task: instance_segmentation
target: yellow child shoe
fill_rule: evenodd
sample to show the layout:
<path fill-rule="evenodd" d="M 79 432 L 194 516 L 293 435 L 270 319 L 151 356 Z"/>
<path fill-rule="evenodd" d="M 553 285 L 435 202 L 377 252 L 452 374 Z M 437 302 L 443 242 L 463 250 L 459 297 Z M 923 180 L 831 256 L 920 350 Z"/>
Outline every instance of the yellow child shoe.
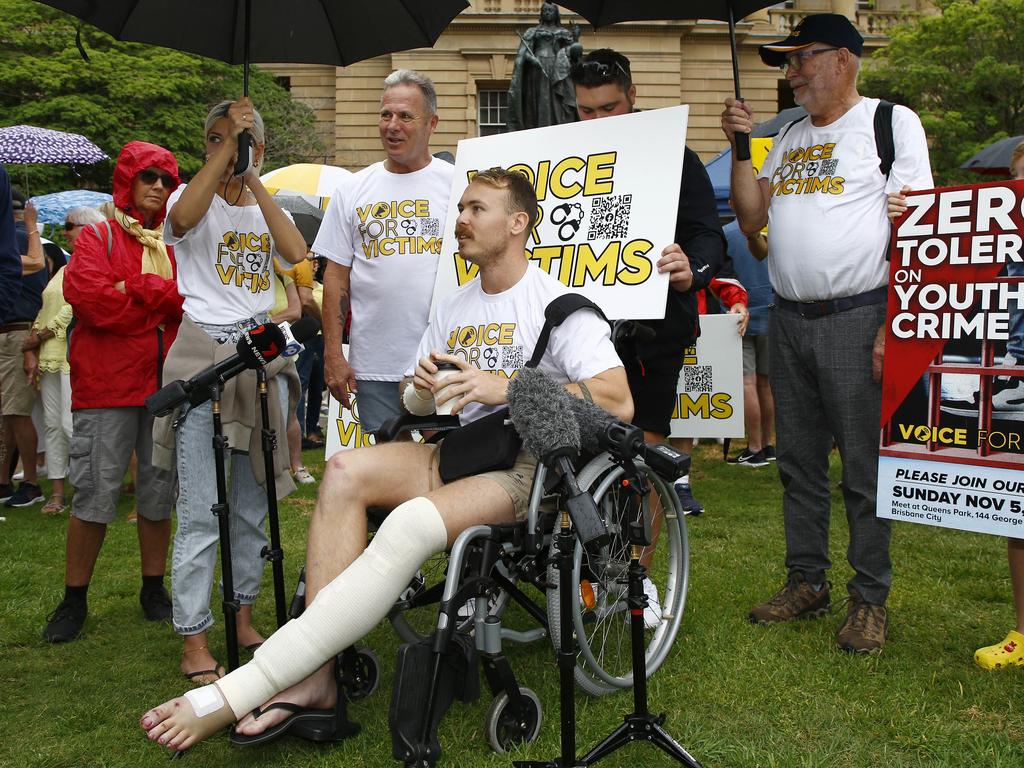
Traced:
<path fill-rule="evenodd" d="M 977 650 L 974 657 L 976 664 L 984 669 L 990 670 L 1010 666 L 1024 666 L 1024 635 L 1012 629 L 1001 643 L 983 648 Z"/>

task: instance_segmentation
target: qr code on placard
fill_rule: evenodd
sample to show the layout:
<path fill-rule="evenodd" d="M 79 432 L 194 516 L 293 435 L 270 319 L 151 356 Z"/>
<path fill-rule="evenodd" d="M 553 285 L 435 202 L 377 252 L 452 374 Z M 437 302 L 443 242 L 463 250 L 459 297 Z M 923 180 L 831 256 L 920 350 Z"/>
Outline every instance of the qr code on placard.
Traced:
<path fill-rule="evenodd" d="M 513 369 L 513 370 L 522 368 L 524 364 L 524 354 L 522 345 L 501 346 L 501 367 L 506 370 Z"/>
<path fill-rule="evenodd" d="M 441 235 L 440 228 L 440 222 L 438 218 L 432 217 L 426 217 L 421 220 L 419 234 L 423 237 L 437 237 Z"/>
<path fill-rule="evenodd" d="M 684 380 L 684 391 L 688 392 L 709 393 L 713 391 L 712 366 L 683 366 Z"/>
<path fill-rule="evenodd" d="M 621 195 L 610 195 L 593 198 L 587 240 L 624 238 L 628 235 L 629 221 L 631 206 L 631 193 Z"/>

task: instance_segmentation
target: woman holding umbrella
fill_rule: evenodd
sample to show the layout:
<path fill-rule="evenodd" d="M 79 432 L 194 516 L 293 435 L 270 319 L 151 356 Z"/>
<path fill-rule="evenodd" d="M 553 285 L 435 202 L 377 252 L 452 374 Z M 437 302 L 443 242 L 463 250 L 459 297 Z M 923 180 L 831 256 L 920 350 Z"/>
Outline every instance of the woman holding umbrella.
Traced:
<path fill-rule="evenodd" d="M 223 101 L 211 110 L 205 122 L 206 163 L 194 178 L 170 197 L 164 231 L 165 242 L 174 246 L 178 266 L 178 288 L 184 300 L 182 329 L 169 353 L 165 380 L 188 379 L 225 356 L 217 350 L 232 349 L 243 332 L 269 321 L 274 299 L 274 256 L 295 264 L 305 258 L 307 246 L 289 216 L 276 205 L 257 176 L 265 147 L 264 123 L 247 96 L 237 101 Z M 193 683 L 210 683 L 224 672 L 208 649 L 207 632 L 214 621 L 209 602 L 219 537 L 217 520 L 210 510 L 217 500 L 210 402 L 158 421 L 154 436 L 166 459 L 175 451 L 179 483 L 172 572 L 173 626 L 185 640 L 180 669 Z M 263 570 L 261 551 L 267 542 L 263 527 L 268 507 L 262 477 L 264 464 L 260 446 L 254 371 L 249 370 L 225 383 L 221 403 L 222 419 L 230 450 L 226 468 L 231 482 L 228 496 L 234 596 L 227 596 L 242 604 L 237 616 L 238 642 L 253 651 L 263 640 L 250 621 Z M 269 364 L 272 425 L 284 437 L 282 414 L 296 406 L 298 383 L 293 364 L 282 358 Z M 288 472 L 286 440 L 281 439 L 275 458 L 279 496 L 295 489 Z M 249 131 L 253 144 L 253 164 L 239 176 L 234 175 L 241 132 Z"/>

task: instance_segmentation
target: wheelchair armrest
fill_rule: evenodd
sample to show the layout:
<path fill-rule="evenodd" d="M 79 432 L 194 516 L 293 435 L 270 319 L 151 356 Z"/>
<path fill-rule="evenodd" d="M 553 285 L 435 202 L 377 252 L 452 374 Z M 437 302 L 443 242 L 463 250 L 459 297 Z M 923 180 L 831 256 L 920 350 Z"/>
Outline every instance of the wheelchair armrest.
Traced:
<path fill-rule="evenodd" d="M 458 428 L 460 424 L 458 416 L 440 416 L 433 414 L 426 416 L 416 416 L 409 414 L 402 414 L 386 420 L 374 434 L 377 442 L 385 443 L 394 441 L 400 433 L 414 430 L 439 431 L 445 431 Z"/>

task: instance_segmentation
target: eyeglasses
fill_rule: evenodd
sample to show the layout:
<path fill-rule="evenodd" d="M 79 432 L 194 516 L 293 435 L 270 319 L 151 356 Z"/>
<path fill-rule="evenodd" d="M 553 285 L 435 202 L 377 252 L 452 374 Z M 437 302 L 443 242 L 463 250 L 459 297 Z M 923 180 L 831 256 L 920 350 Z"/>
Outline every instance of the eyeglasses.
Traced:
<path fill-rule="evenodd" d="M 618 77 L 616 70 L 629 82 L 631 80 L 631 76 L 617 60 L 611 64 L 593 60 L 578 62 L 572 66 L 571 76 L 575 78 L 579 78 L 585 73 L 593 74 L 602 79 L 610 79 Z"/>
<path fill-rule="evenodd" d="M 397 117 L 402 123 L 409 124 L 419 119 L 419 116 L 406 112 L 394 113 L 386 110 L 380 112 L 379 118 L 381 123 L 390 123 L 393 117 Z"/>
<path fill-rule="evenodd" d="M 841 50 L 838 48 L 832 47 L 792 53 L 785 56 L 785 63 L 779 67 L 784 71 L 787 69 L 801 69 L 811 57 L 821 54 Z"/>
<path fill-rule="evenodd" d="M 69 232 L 74 228 L 83 226 L 85 225 L 79 225 L 71 222 L 65 221 L 64 224 L 64 231 Z"/>
<path fill-rule="evenodd" d="M 159 179 L 165 188 L 170 188 L 175 185 L 175 179 L 171 174 L 164 172 L 157 172 L 150 169 L 146 169 L 139 172 L 138 177 L 144 184 L 150 185 L 154 184 Z"/>

